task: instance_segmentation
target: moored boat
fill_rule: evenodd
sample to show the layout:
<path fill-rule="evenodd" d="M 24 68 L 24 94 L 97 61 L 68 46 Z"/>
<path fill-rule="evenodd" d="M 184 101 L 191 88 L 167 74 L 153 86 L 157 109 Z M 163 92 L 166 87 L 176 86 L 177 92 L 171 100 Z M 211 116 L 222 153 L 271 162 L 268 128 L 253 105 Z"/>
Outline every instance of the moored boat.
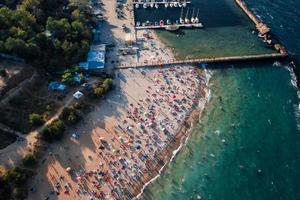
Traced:
<path fill-rule="evenodd" d="M 199 17 L 198 19 L 199 12 L 199 8 L 197 11 L 196 19 L 195 17 L 194 23 L 199 23 Z"/>
<path fill-rule="evenodd" d="M 190 21 L 192 22 L 190 23 L 195 23 L 194 13 L 195 9 L 193 7 L 193 11 L 192 16 Z"/>
<path fill-rule="evenodd" d="M 186 24 L 189 24 L 190 22 L 189 17 L 188 19 L 189 9 L 188 7 L 186 15 L 185 20 L 184 20 Z"/>
<path fill-rule="evenodd" d="M 162 20 L 160 20 L 160 26 L 164 26 L 164 21 Z"/>

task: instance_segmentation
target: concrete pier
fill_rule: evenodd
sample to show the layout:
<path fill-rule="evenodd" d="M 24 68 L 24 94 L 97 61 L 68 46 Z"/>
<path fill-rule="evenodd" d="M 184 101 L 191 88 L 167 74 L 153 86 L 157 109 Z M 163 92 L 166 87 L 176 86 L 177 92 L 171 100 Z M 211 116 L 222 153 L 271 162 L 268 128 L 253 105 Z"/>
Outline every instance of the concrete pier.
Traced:
<path fill-rule="evenodd" d="M 135 65 L 127 65 L 129 66 L 124 65 L 120 65 L 115 67 L 115 69 L 126 69 L 133 68 L 154 67 L 161 67 L 169 65 L 193 64 L 217 63 L 228 62 L 249 61 L 267 60 L 270 59 L 282 59 L 288 56 L 287 54 L 277 53 L 274 53 L 270 54 L 252 55 L 238 56 L 220 57 L 206 58 L 196 59 L 178 60 L 174 60 L 162 62 L 153 62 L 143 63 L 138 63 Z"/>

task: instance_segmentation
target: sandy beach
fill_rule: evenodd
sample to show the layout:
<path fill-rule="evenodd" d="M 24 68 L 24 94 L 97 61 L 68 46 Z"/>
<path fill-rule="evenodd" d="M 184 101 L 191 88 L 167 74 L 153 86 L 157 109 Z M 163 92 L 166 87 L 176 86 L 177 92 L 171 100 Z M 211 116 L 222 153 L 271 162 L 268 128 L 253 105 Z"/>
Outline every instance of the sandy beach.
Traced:
<path fill-rule="evenodd" d="M 189 66 L 172 66 L 163 68 L 123 69 L 115 70 L 114 85 L 115 89 L 102 100 L 96 103 L 93 111 L 86 116 L 77 126 L 67 131 L 65 138 L 60 142 L 50 145 L 35 176 L 30 181 L 28 199 L 64 199 L 68 200 L 85 199 L 131 199 L 141 192 L 143 185 L 157 175 L 162 166 L 171 159 L 173 150 L 177 149 L 184 138 L 193 121 L 197 120 L 201 111 L 205 102 L 207 97 L 207 80 L 205 72 L 197 67 Z M 128 47 L 123 41 L 124 33 L 121 27 L 123 23 L 133 24 L 128 19 L 118 20 L 113 11 L 112 4 L 110 0 L 103 0 L 105 15 L 107 19 L 99 32 L 110 31 L 101 38 L 103 42 L 116 44 L 116 48 L 110 49 L 108 57 L 108 68 L 112 68 L 117 63 L 121 65 L 132 65 L 154 61 L 173 59 L 172 51 L 165 48 L 164 44 L 159 41 L 153 32 L 139 31 L 136 35 L 139 46 L 144 46 L 134 55 L 120 55 L 118 49 Z M 74 132 L 78 133 L 79 138 L 71 137 Z M 131 14 L 129 9 L 127 14 Z"/>

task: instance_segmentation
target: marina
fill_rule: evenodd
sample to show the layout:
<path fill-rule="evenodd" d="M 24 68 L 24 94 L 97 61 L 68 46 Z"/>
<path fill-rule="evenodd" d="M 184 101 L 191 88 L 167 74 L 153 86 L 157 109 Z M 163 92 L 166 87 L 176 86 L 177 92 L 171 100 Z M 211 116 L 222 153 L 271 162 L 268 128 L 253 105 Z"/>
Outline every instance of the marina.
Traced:
<path fill-rule="evenodd" d="M 159 6 L 164 6 L 166 8 L 187 7 L 187 5 L 191 3 L 191 1 L 181 0 L 174 1 L 174 0 L 169 1 L 167 0 L 161 1 L 151 0 L 147 0 L 141 1 L 143 0 L 136 0 L 138 1 L 134 1 L 133 4 L 135 7 L 136 8 L 159 8 Z"/>
<path fill-rule="evenodd" d="M 166 21 L 162 20 L 161 20 L 158 22 L 156 21 L 153 23 L 149 21 L 142 23 L 138 21 L 137 23 L 136 21 L 136 29 L 140 30 L 143 29 L 164 29 L 169 31 L 173 31 L 177 30 L 181 28 L 202 28 L 204 27 L 202 23 L 199 20 L 199 9 L 197 9 L 197 12 L 195 16 L 195 8 L 193 8 L 193 12 L 192 13 L 191 18 L 189 18 L 189 8 L 187 8 L 187 11 L 184 19 L 184 16 L 183 18 L 184 10 L 182 7 L 180 17 L 178 20 L 175 20 L 175 23 L 171 22 L 168 18 Z"/>
<path fill-rule="evenodd" d="M 182 24 L 166 25 L 159 25 L 139 26 L 136 27 L 137 30 L 150 29 L 163 29 L 171 31 L 178 30 L 180 28 L 203 28 L 203 27 L 202 23 L 198 23 L 196 24 Z"/>

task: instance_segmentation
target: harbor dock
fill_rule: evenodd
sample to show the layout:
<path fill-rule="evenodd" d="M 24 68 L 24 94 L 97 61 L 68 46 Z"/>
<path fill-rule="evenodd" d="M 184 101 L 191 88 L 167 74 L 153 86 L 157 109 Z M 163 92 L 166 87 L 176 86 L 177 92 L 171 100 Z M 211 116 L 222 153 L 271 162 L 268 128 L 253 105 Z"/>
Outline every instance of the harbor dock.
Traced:
<path fill-rule="evenodd" d="M 160 5 L 165 5 L 167 2 L 167 4 L 182 3 L 190 4 L 192 2 L 190 1 L 160 1 L 150 2 L 137 1 L 133 2 L 133 5 L 137 5 L 135 4 L 141 5 L 145 5 L 143 4 L 149 5 L 154 3 Z"/>
<path fill-rule="evenodd" d="M 176 30 L 180 28 L 203 28 L 203 27 L 202 23 L 197 23 L 193 24 L 182 24 L 166 25 L 158 25 L 142 26 L 138 26 L 134 27 L 138 30 L 151 29 L 161 29 L 172 30 Z"/>

